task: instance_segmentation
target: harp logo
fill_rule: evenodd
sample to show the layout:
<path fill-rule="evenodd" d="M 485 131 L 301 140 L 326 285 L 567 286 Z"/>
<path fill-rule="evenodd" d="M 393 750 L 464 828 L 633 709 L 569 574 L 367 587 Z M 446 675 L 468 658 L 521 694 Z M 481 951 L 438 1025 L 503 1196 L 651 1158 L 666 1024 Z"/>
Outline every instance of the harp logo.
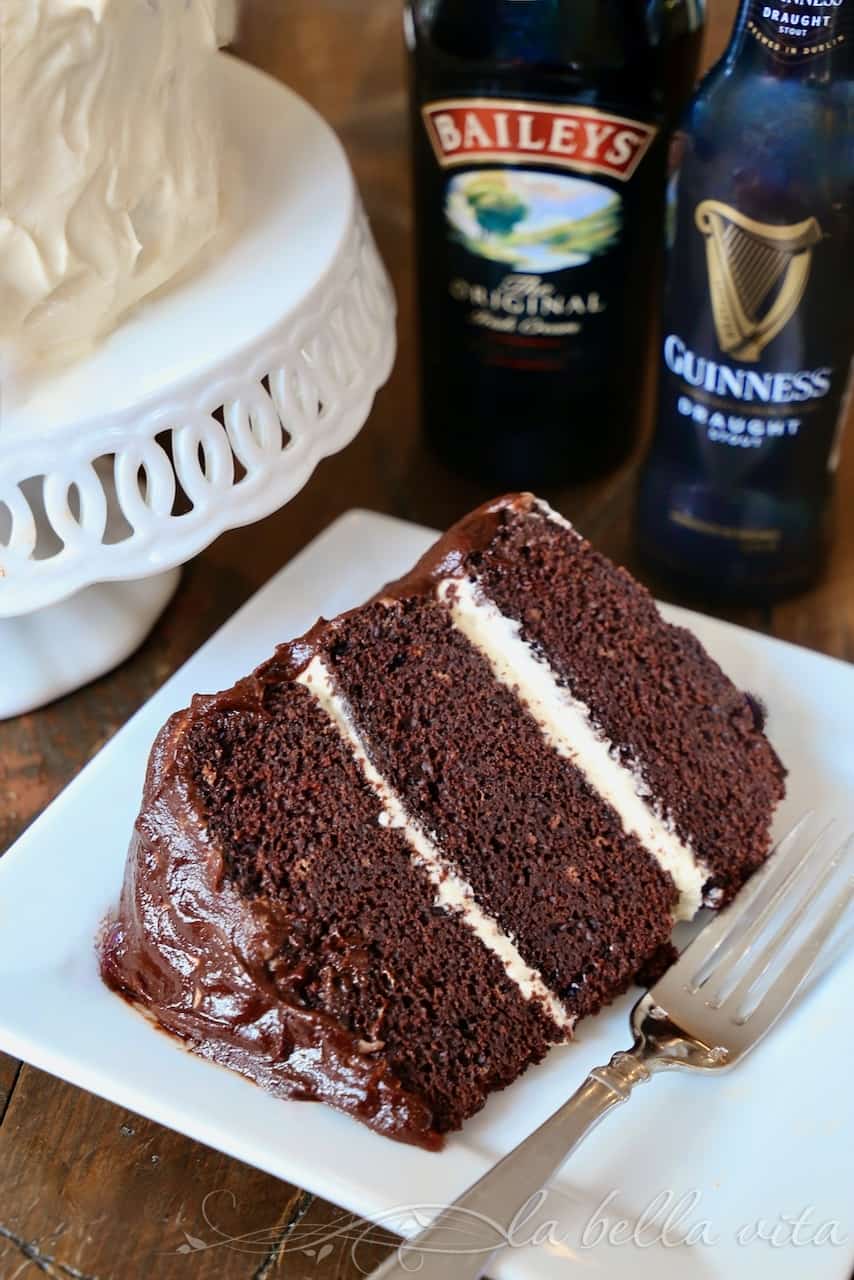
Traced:
<path fill-rule="evenodd" d="M 804 293 L 810 273 L 812 250 L 823 234 L 814 216 L 792 225 L 782 226 L 759 222 L 716 200 L 703 200 L 695 209 L 695 223 L 705 239 L 710 296 L 718 342 L 722 351 L 741 361 L 752 363 L 758 361 L 763 350 L 780 332 L 796 312 Z"/>

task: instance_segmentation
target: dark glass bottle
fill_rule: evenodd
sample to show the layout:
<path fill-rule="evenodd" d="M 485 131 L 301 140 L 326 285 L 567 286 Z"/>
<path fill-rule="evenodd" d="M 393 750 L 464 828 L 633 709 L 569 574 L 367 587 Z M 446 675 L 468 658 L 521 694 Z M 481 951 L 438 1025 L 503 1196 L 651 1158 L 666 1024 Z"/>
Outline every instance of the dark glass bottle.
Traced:
<path fill-rule="evenodd" d="M 852 77 L 854 0 L 823 0 L 808 7 L 743 0 L 729 48 L 696 91 L 677 138 L 678 165 L 674 174 L 658 424 L 652 448 L 642 473 L 638 509 L 639 548 L 648 565 L 680 587 L 756 602 L 802 590 L 819 574 L 828 542 L 829 508 L 854 340 L 854 241 L 851 224 L 854 183 L 854 83 Z"/>
<path fill-rule="evenodd" d="M 498 489 L 584 479 L 618 464 L 635 440 L 639 380 L 646 348 L 649 300 L 659 241 L 665 179 L 665 123 L 679 80 L 673 65 L 696 69 L 703 0 L 410 0 L 406 14 L 411 55 L 423 429 L 434 448 L 451 467 Z"/>

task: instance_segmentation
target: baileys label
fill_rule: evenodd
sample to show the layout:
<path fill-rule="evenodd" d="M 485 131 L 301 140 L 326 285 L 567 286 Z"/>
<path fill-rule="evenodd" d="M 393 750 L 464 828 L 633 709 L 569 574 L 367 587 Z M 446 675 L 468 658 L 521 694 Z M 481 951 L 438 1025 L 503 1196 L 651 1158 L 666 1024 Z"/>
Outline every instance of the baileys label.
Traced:
<path fill-rule="evenodd" d="M 490 161 L 522 164 L 534 162 L 590 173 L 601 173 L 624 182 L 631 178 L 658 132 L 654 126 L 592 108 L 486 98 L 463 98 L 431 102 L 422 108 L 423 119 L 438 162 L 443 167 Z"/>

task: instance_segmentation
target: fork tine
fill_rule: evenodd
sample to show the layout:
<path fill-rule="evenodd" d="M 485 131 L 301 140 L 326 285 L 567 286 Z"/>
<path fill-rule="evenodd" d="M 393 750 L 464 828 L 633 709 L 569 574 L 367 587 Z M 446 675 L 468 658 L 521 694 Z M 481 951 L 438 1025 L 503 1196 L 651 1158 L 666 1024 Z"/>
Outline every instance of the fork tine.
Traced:
<path fill-rule="evenodd" d="M 722 952 L 726 954 L 763 891 L 767 888 L 772 891 L 778 881 L 788 875 L 791 858 L 794 854 L 797 867 L 815 846 L 816 841 L 812 842 L 805 853 L 798 853 L 798 840 L 808 823 L 814 816 L 814 810 L 808 810 L 778 842 L 766 863 L 739 892 L 736 912 L 726 907 L 713 921 L 709 923 L 687 949 L 686 954 L 697 953 L 698 966 L 688 986 L 689 993 L 695 994 L 715 969 Z"/>
<path fill-rule="evenodd" d="M 854 836 L 850 836 L 836 850 L 831 844 L 831 856 L 822 860 L 816 868 L 808 868 L 814 872 L 812 882 L 803 887 L 804 869 L 803 861 L 784 881 L 773 897 L 772 906 L 779 909 L 780 918 L 771 936 L 762 941 L 753 962 L 732 989 L 727 989 L 726 977 L 755 946 L 764 925 L 771 916 L 771 911 L 763 911 L 764 920 L 758 919 L 750 929 L 750 940 L 743 953 L 721 975 L 721 983 L 712 999 L 707 1002 L 709 1009 L 720 1009 L 727 1004 L 734 1008 L 764 976 L 804 918 L 804 914 L 818 897 L 854 846 Z"/>
<path fill-rule="evenodd" d="M 725 978 L 739 962 L 784 894 L 809 864 L 813 855 L 833 825 L 832 821 L 826 824 L 812 841 L 801 851 L 797 841 L 813 814 L 810 810 L 778 844 L 762 873 L 754 893 L 746 900 L 742 896 L 739 913 L 730 926 L 723 929 L 720 937 L 709 951 L 691 985 L 692 994 L 697 992 L 713 975 Z M 737 947 L 735 954 L 729 955 Z"/>
<path fill-rule="evenodd" d="M 802 945 L 795 953 L 772 984 L 755 1005 L 733 1019 L 737 1025 L 743 1025 L 757 1014 L 763 1012 L 769 1024 L 778 1018 L 796 995 L 811 972 L 827 939 L 833 931 L 854 898 L 854 875 L 850 875 Z M 849 847 L 854 847 L 854 842 L 848 840 Z"/>

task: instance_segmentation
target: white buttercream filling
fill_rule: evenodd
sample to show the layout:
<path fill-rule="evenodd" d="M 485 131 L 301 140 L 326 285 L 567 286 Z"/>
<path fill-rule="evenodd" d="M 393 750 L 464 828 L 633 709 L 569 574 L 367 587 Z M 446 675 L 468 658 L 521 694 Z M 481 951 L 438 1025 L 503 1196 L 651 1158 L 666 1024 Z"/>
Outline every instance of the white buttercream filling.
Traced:
<path fill-rule="evenodd" d="M 448 606 L 454 625 L 488 661 L 496 678 L 525 704 L 550 745 L 578 768 L 593 789 L 617 814 L 626 832 L 634 836 L 674 880 L 679 896 L 674 916 L 679 920 L 692 918 L 701 907 L 703 886 L 710 875 L 692 851 L 649 803 L 649 791 L 642 777 L 619 759 L 611 743 L 597 730 L 588 707 L 561 684 L 549 664 L 536 655 L 529 643 L 522 638 L 520 624 L 504 615 L 469 579 L 447 578 L 438 585 L 438 598 Z"/>
<path fill-rule="evenodd" d="M 381 804 L 380 824 L 401 831 L 411 849 L 413 863 L 423 871 L 435 889 L 435 903 L 443 909 L 456 913 L 490 952 L 496 956 L 524 998 L 540 1002 L 555 1024 L 568 1036 L 575 1021 L 544 981 L 540 973 L 525 962 L 511 938 L 502 930 L 497 921 L 485 912 L 476 901 L 473 889 L 446 861 L 435 843 L 407 812 L 399 796 L 370 760 L 366 745 L 355 723 L 347 701 L 337 689 L 331 673 L 321 658 L 316 656 L 297 678 L 310 692 L 338 730 L 343 740 L 350 746 L 366 780 Z"/>
<path fill-rule="evenodd" d="M 572 532 L 577 538 L 580 537 L 569 520 L 549 505 L 544 499 L 536 498 L 534 504 L 536 509 L 551 522 L 568 531 Z"/>

